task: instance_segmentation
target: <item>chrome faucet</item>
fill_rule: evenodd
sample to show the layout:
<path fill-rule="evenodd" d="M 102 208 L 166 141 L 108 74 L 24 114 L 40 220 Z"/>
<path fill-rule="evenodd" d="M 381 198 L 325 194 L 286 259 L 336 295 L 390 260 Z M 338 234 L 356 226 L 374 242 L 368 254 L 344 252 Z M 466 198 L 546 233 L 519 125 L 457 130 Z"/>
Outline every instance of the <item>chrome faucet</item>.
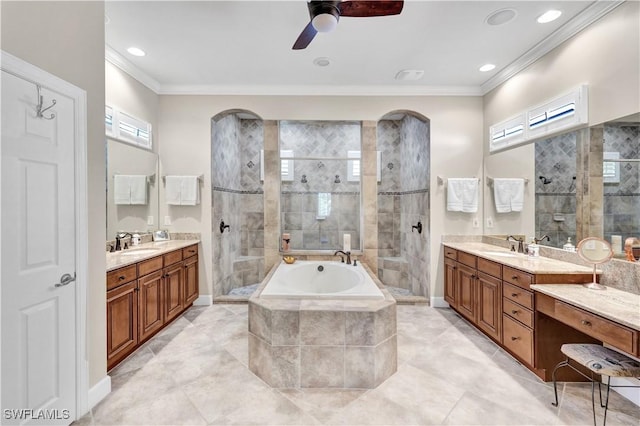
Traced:
<path fill-rule="evenodd" d="M 547 235 L 543 235 L 543 236 L 539 238 L 535 238 L 535 236 L 533 239 L 536 244 L 538 244 L 542 241 L 546 239 L 549 243 L 550 241 L 550 237 Z"/>
<path fill-rule="evenodd" d="M 514 241 L 518 242 L 518 253 L 524 253 L 524 242 L 522 238 L 517 239 L 511 235 L 509 235 L 506 239 L 508 242 L 511 238 Z"/>
<path fill-rule="evenodd" d="M 345 252 L 341 250 L 339 250 L 335 252 L 334 255 L 335 256 L 339 254 L 343 254 L 347 257 L 347 261 L 346 263 L 350 265 L 351 263 L 351 255 L 350 251 Z"/>

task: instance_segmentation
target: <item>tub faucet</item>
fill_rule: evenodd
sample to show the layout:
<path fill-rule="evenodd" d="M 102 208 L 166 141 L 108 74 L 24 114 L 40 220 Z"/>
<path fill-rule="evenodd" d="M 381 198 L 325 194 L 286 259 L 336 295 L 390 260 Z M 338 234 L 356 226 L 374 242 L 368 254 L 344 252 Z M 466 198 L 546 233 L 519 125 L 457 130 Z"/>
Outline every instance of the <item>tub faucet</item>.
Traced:
<path fill-rule="evenodd" d="M 350 251 L 345 252 L 341 250 L 339 250 L 334 253 L 334 256 L 339 254 L 343 254 L 347 257 L 347 261 L 346 263 L 350 265 L 351 263 L 351 255 Z"/>
<path fill-rule="evenodd" d="M 518 243 L 518 253 L 524 253 L 524 242 L 522 238 L 517 239 L 511 235 L 510 235 L 505 239 L 508 241 L 510 240 L 508 239 L 513 239 L 513 241 L 517 241 Z"/>

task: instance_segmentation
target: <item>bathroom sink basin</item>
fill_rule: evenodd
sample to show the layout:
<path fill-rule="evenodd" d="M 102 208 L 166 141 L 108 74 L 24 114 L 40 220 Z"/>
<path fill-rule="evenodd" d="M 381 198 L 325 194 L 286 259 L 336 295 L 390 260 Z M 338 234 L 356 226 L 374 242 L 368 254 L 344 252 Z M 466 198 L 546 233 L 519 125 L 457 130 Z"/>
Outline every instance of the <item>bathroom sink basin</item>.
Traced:
<path fill-rule="evenodd" d="M 141 255 L 152 254 L 157 252 L 160 250 L 157 248 L 142 248 L 140 249 L 132 249 L 124 250 L 119 254 L 122 256 L 137 256 Z"/>
<path fill-rule="evenodd" d="M 489 255 L 493 256 L 506 257 L 510 257 L 515 258 L 520 256 L 516 253 L 499 251 L 486 251 L 483 253 Z"/>

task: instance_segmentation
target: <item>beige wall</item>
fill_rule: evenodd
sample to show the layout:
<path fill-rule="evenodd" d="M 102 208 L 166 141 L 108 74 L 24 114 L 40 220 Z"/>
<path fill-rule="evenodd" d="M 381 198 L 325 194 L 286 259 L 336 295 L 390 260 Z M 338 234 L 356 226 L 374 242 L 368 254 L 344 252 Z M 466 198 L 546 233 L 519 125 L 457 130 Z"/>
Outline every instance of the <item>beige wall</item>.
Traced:
<path fill-rule="evenodd" d="M 450 177 L 481 176 L 482 170 L 482 97 L 418 97 L 294 96 L 177 96 L 160 96 L 160 106 L 158 119 L 161 138 L 159 150 L 163 173 L 196 173 L 205 175 L 204 188 L 211 188 L 211 117 L 227 109 L 245 109 L 253 112 L 265 120 L 369 120 L 376 121 L 391 110 L 413 110 L 431 119 L 431 209 L 432 251 L 431 270 L 439 272 L 431 274 L 431 295 L 442 296 L 442 281 L 440 240 L 442 234 L 472 234 L 481 232 L 481 228 L 472 228 L 471 214 L 446 214 L 444 188 L 437 185 L 436 176 Z M 167 227 L 174 232 L 201 232 L 203 252 L 201 294 L 211 294 L 211 191 L 203 191 L 201 206 L 171 210 L 172 225 Z M 160 213 L 161 219 L 168 211 L 161 194 Z"/>
<path fill-rule="evenodd" d="M 485 218 L 493 217 L 495 224 L 494 228 L 487 228 L 485 219 L 485 234 L 523 233 L 533 235 L 535 228 L 534 199 L 534 144 L 491 155 L 488 154 L 488 135 L 490 126 L 564 93 L 583 83 L 589 84 L 589 125 L 595 125 L 640 111 L 640 2 L 625 2 L 599 21 L 595 23 L 495 89 L 484 96 L 484 126 L 483 139 L 485 158 L 485 173 L 490 176 L 507 177 L 526 177 L 531 181 L 525 195 L 525 211 L 521 214 L 496 214 L 490 189 L 485 184 Z"/>
<path fill-rule="evenodd" d="M 105 78 L 104 69 L 104 3 L 100 1 L 74 2 L 16 2 L 2 1 L 0 5 L 1 11 L 1 48 L 7 52 L 39 67 L 87 91 L 88 139 L 87 159 L 88 165 L 88 206 L 89 232 L 87 236 L 89 249 L 87 326 L 90 387 L 106 376 L 105 256 L 105 208 L 104 185 L 105 173 L 104 140 L 105 136 L 104 123 Z"/>

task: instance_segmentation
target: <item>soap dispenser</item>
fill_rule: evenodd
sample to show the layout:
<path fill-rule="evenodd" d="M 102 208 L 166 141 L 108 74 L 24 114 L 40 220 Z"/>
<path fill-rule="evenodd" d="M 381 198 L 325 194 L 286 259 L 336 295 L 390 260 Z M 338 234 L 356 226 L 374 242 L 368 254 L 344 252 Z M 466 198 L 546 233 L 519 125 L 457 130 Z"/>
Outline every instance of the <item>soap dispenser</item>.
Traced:
<path fill-rule="evenodd" d="M 535 238 L 532 238 L 531 242 L 528 246 L 528 252 L 529 256 L 535 257 L 539 257 L 539 251 L 540 247 L 536 242 Z"/>
<path fill-rule="evenodd" d="M 563 246 L 563 250 L 566 251 L 571 252 L 575 252 L 575 246 L 572 244 L 571 239 L 572 238 L 568 237 L 567 241 Z"/>

